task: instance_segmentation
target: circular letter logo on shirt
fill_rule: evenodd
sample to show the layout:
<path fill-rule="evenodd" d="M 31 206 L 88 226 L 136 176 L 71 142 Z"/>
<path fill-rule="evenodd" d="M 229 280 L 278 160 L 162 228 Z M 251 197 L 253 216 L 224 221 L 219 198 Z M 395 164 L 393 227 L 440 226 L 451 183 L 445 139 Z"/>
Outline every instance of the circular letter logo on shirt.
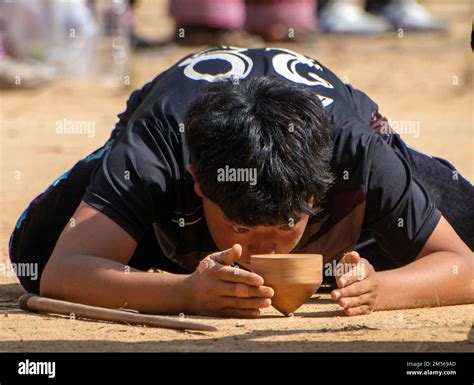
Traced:
<path fill-rule="evenodd" d="M 184 75 L 195 80 L 203 80 L 211 82 L 227 77 L 238 78 L 242 79 L 248 76 L 252 69 L 253 65 L 251 58 L 243 54 L 247 49 L 232 47 L 224 47 L 224 48 L 204 50 L 188 58 L 178 65 L 180 67 L 184 67 Z M 197 64 L 213 60 L 220 60 L 225 61 L 230 65 L 230 69 L 222 73 L 208 73 L 196 68 Z"/>
<path fill-rule="evenodd" d="M 322 67 L 314 60 L 292 51 L 278 48 L 267 48 L 266 51 L 277 51 L 281 52 L 273 56 L 272 63 L 275 70 L 278 74 L 293 82 L 303 84 L 310 86 L 322 86 L 326 88 L 335 88 L 329 82 L 325 80 L 316 73 L 316 71 L 323 71 Z M 308 71 L 306 74 L 307 78 L 298 70 L 301 69 L 301 65 L 308 67 Z"/>

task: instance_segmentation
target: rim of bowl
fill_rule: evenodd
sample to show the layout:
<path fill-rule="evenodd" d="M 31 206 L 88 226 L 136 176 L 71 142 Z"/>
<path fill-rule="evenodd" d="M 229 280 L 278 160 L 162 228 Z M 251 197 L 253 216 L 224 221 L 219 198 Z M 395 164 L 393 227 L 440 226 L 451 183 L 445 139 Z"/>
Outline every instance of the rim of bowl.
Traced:
<path fill-rule="evenodd" d="M 257 254 L 255 255 L 251 255 L 250 258 L 263 259 L 308 259 L 317 257 L 321 257 L 322 259 L 322 254 Z"/>

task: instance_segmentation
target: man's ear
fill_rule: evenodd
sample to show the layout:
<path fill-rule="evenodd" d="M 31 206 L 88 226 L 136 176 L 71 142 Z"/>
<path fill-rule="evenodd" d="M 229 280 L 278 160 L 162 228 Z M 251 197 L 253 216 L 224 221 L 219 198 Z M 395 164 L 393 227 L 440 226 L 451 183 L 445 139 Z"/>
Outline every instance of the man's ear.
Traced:
<path fill-rule="evenodd" d="M 193 165 L 190 164 L 185 167 L 185 169 L 192 175 L 194 182 L 194 188 L 195 192 L 199 197 L 204 198 L 204 195 L 201 190 L 199 184 L 196 179 L 195 174 L 195 170 Z"/>

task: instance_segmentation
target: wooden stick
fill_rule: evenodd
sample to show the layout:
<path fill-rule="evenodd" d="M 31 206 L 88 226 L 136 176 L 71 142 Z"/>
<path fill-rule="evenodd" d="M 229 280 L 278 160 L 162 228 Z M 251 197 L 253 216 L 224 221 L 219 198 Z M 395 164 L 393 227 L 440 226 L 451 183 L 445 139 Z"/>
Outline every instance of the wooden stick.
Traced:
<path fill-rule="evenodd" d="M 25 311 L 49 313 L 65 315 L 69 316 L 73 313 L 76 318 L 82 318 L 122 323 L 146 325 L 156 327 L 186 330 L 213 331 L 218 331 L 216 327 L 209 325 L 191 321 L 174 319 L 170 317 L 136 313 L 114 309 L 103 308 L 47 298 L 28 293 L 22 296 L 19 300 L 20 306 Z"/>

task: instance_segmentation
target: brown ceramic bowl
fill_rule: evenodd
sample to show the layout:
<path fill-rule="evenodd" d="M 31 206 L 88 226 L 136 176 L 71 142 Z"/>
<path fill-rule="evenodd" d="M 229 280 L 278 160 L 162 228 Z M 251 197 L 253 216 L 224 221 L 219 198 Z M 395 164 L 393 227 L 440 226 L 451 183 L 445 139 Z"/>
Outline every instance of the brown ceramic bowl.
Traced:
<path fill-rule="evenodd" d="M 322 268 L 323 262 L 322 255 L 318 254 L 265 254 L 260 255 L 252 255 L 250 259 L 251 263 L 251 271 L 263 277 L 266 286 L 271 286 L 274 290 L 275 294 L 272 300 L 272 306 L 282 313 L 287 316 L 295 311 L 309 298 L 318 290 L 322 282 Z"/>

